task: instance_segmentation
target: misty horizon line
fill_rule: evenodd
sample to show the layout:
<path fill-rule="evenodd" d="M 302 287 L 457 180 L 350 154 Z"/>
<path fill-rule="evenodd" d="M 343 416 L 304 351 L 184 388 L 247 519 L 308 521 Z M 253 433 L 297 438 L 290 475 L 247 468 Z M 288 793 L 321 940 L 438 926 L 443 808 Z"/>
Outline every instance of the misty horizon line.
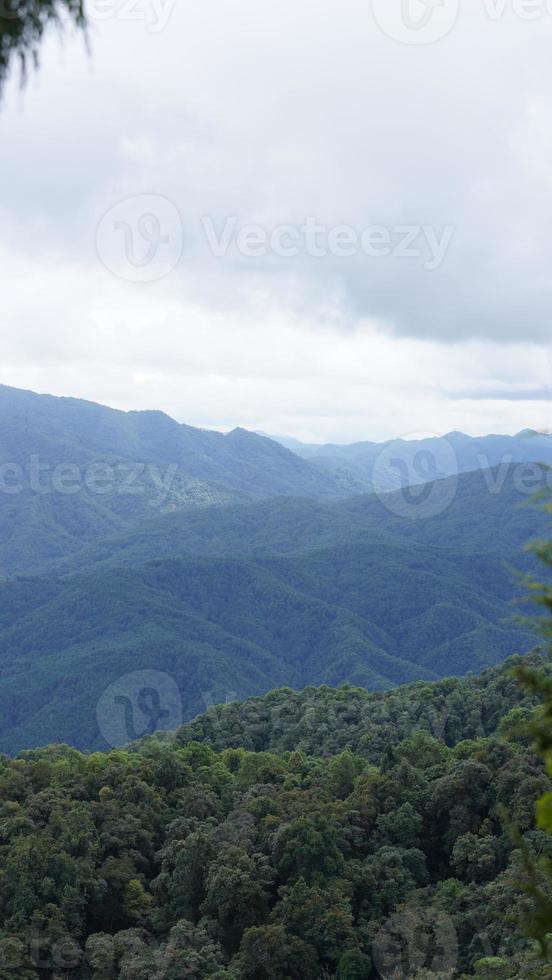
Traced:
<path fill-rule="evenodd" d="M 161 408 L 124 408 L 104 402 L 72 395 L 61 395 L 48 391 L 39 391 L 29 388 L 24 388 L 0 382 L 0 395 L 5 391 L 33 397 L 39 399 L 51 399 L 61 402 L 72 402 L 94 406 L 125 415 L 136 414 L 158 414 L 166 417 L 176 424 L 185 427 L 227 436 L 241 431 L 277 442 L 291 449 L 291 443 L 299 446 L 321 448 L 332 446 L 343 448 L 364 445 L 380 446 L 396 442 L 421 442 L 433 439 L 440 439 L 444 440 L 457 439 L 479 440 L 493 438 L 528 438 L 551 437 L 552 431 L 528 427 L 515 432 L 488 432 L 476 435 L 458 429 L 440 433 L 427 430 L 419 430 L 381 438 L 367 438 L 319 439 L 306 437 L 302 438 L 288 433 L 272 433 L 256 427 L 253 422 L 250 426 L 242 424 L 223 426 L 193 424 L 178 418 Z"/>

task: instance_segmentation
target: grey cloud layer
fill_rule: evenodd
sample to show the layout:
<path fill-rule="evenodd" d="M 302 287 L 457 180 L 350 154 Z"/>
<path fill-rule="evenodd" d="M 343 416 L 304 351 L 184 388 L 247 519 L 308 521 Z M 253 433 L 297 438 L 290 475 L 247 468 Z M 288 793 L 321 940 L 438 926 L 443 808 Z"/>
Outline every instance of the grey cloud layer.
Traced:
<path fill-rule="evenodd" d="M 10 197 L 0 202 L 11 243 L 33 255 L 51 249 L 83 265 L 97 261 L 93 247 L 95 227 L 105 210 L 129 193 L 159 193 L 176 202 L 186 231 L 184 258 L 173 274 L 172 290 L 181 287 L 212 308 L 238 307 L 262 290 L 272 295 L 274 304 L 321 318 L 324 312 L 346 326 L 370 317 L 396 333 L 448 341 L 464 337 L 549 340 L 552 309 L 550 228 L 552 224 L 550 110 L 552 16 L 524 25 L 509 17 L 495 23 L 477 12 L 464 14 L 453 32 L 437 44 L 412 49 L 396 44 L 378 30 L 367 2 L 283 4 L 207 1 L 204 5 L 176 5 L 163 31 L 148 33 L 143 23 L 115 20 L 93 25 L 91 62 L 69 41 L 60 66 L 53 46 L 46 58 L 48 69 L 24 96 L 22 112 L 13 91 L 0 125 Z M 299 226 L 310 216 L 326 227 L 379 225 L 392 230 L 404 224 L 430 226 L 438 237 L 447 226 L 455 230 L 443 262 L 431 270 L 413 257 L 299 254 L 289 259 L 270 253 L 256 259 L 233 252 L 221 260 L 208 249 L 201 222 L 204 215 L 220 226 L 232 215 L 270 231 L 281 224 Z"/>

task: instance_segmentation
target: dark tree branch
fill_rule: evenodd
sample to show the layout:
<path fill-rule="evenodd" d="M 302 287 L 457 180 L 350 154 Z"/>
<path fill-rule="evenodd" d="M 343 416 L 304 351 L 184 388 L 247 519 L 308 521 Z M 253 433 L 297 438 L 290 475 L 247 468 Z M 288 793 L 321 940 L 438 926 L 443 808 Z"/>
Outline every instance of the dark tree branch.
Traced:
<path fill-rule="evenodd" d="M 25 79 L 29 64 L 38 65 L 40 46 L 46 29 L 52 25 L 61 30 L 67 22 L 85 29 L 84 0 L 0 0 L 0 90 L 13 63 L 19 63 L 22 79 Z"/>

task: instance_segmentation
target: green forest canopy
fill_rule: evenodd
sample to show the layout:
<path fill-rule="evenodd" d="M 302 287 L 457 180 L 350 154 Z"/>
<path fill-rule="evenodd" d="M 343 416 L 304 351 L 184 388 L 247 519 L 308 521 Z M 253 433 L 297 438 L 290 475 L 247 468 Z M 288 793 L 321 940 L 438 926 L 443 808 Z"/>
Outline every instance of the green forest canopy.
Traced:
<path fill-rule="evenodd" d="M 155 736 L 121 750 L 86 755 L 63 745 L 28 751 L 16 758 L 0 757 L 0 979 L 149 980 L 318 980 L 485 978 L 546 980 L 552 934 L 552 848 L 551 793 L 552 665 L 536 653 L 489 670 L 480 678 L 420 683 L 375 695 L 350 687 L 281 691 L 238 705 L 221 706 L 171 736 Z M 551 611 L 551 588 L 534 585 L 534 594 Z M 531 742 L 535 733 L 548 765 L 548 776 Z M 541 546 L 541 557 L 552 563 L 552 546 Z"/>
<path fill-rule="evenodd" d="M 231 707 L 213 712 L 207 729 L 185 727 L 175 739 L 152 738 L 127 750 L 84 755 L 66 747 L 54 746 L 0 761 L 0 980 L 67 977 L 77 980 L 176 980 L 185 976 L 201 980 L 316 980 L 322 976 L 340 978 L 547 977 L 550 971 L 523 930 L 519 912 L 535 915 L 536 902 L 522 890 L 530 883 L 523 852 L 552 856 L 552 841 L 534 822 L 535 803 L 551 784 L 521 727 L 533 715 L 536 698 L 521 691 L 511 673 L 519 658 L 476 679 L 435 684 L 432 727 L 421 713 L 420 687 L 424 688 L 426 708 L 431 702 L 431 685 L 414 685 L 383 696 L 377 724 L 396 737 L 378 741 L 369 727 L 362 736 L 358 716 L 367 693 L 353 689 L 309 691 L 295 697 L 286 716 L 284 694 L 255 700 L 243 711 L 233 742 L 278 744 L 277 751 L 211 747 L 214 715 L 221 721 L 220 743 L 228 742 L 233 724 Z M 310 725 L 324 705 L 332 722 L 315 739 Z M 445 740 L 432 732 L 440 715 L 448 720 Z M 526 667 L 552 673 L 544 661 L 532 655 Z M 508 822 L 520 829 L 522 845 L 513 839 Z M 289 748 L 295 739 L 309 750 Z"/>

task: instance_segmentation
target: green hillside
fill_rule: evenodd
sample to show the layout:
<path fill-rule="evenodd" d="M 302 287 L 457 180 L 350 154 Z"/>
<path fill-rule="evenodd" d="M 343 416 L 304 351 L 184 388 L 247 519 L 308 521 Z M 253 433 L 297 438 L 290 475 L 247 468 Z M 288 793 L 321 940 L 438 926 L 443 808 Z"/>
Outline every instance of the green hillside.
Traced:
<path fill-rule="evenodd" d="M 47 396 L 0 386 L 0 574 L 32 573 L 44 563 L 78 552 L 84 544 L 100 541 L 105 535 L 133 527 L 156 514 L 221 505 L 284 494 L 333 500 L 357 489 L 321 472 L 279 444 L 239 429 L 225 435 L 181 425 L 161 412 L 122 412 L 84 401 Z"/>
<path fill-rule="evenodd" d="M 428 515 L 414 507 L 401 518 L 402 491 L 384 498 L 359 494 L 342 500 L 306 462 L 272 441 L 240 430 L 226 436 L 182 426 L 160 413 L 122 413 L 89 403 L 0 388 L 0 451 L 30 482 L 21 492 L 8 492 L 19 471 L 4 469 L 4 492 L 0 493 L 0 567 L 6 579 L 0 585 L 0 750 L 8 752 L 60 740 L 82 749 L 104 748 L 110 741 L 96 715 L 105 690 L 139 671 L 159 671 L 176 686 L 180 703 L 178 720 L 191 720 L 209 704 L 251 697 L 284 685 L 298 690 L 310 685 L 351 683 L 375 692 L 408 682 L 476 672 L 532 647 L 534 638 L 511 623 L 519 587 L 507 564 L 530 568 L 521 546 L 546 530 L 546 515 L 534 505 L 514 466 L 462 474 L 459 479 L 439 481 L 420 492 L 432 505 Z M 88 478 L 96 466 L 105 465 L 114 480 L 103 494 Z M 159 479 L 177 459 L 178 469 L 163 491 Z M 86 475 L 75 493 L 64 492 L 65 481 Z M 549 472 L 542 468 L 531 489 L 546 488 Z M 137 473 L 133 493 L 124 492 L 130 471 Z M 202 481 L 209 493 L 187 494 Z M 49 485 L 56 467 L 62 486 Z"/>
<path fill-rule="evenodd" d="M 411 686 L 381 696 L 353 689 L 311 689 L 298 696 L 284 690 L 242 705 L 213 711 L 173 738 L 150 738 L 125 750 L 84 755 L 60 745 L 27 752 L 15 761 L 0 757 L 0 975 L 3 980 L 231 980 L 382 980 L 465 980 L 469 977 L 546 980 L 550 969 L 523 931 L 522 916 L 533 911 L 523 855 L 552 857 L 550 838 L 534 822 L 535 802 L 551 785 L 526 736 L 511 726 L 533 715 L 537 702 L 522 692 L 511 674 L 513 663 L 477 678 Z"/>
<path fill-rule="evenodd" d="M 437 516 L 412 520 L 397 518 L 401 496 L 382 504 L 376 496 L 363 494 L 373 483 L 320 469 L 317 460 L 303 458 L 274 441 L 239 428 L 226 435 L 179 424 L 161 412 L 122 412 L 84 401 L 47 396 L 0 386 L 0 576 L 35 574 L 49 565 L 76 571 L 102 560 L 133 563 L 186 554 L 237 556 L 296 552 L 329 546 L 345 541 L 372 540 L 374 533 L 407 535 L 425 544 L 440 544 L 455 537 L 466 548 L 492 550 L 497 533 L 501 555 L 507 539 L 512 551 L 534 533 L 534 519 L 519 512 L 531 491 L 520 492 L 514 461 L 552 461 L 549 436 L 491 437 L 484 441 L 457 437 L 452 454 L 455 471 L 473 471 L 450 483 L 439 480 L 432 495 Z M 414 464 L 420 445 L 404 442 L 397 448 L 413 482 L 419 482 Z M 447 474 L 438 439 L 433 447 L 435 472 Z M 371 451 L 377 456 L 383 447 L 374 444 Z M 493 472 L 481 468 L 498 463 Z"/>
<path fill-rule="evenodd" d="M 109 534 L 97 545 L 83 546 L 76 556 L 55 562 L 51 569 L 60 574 L 120 565 L 134 565 L 158 558 L 190 556 L 217 557 L 257 557 L 295 555 L 347 544 L 363 544 L 383 553 L 391 543 L 440 548 L 450 552 L 495 554 L 497 558 L 518 563 L 523 562 L 523 550 L 528 541 L 548 532 L 548 520 L 545 513 L 533 505 L 533 494 L 520 492 L 514 466 L 500 470 L 462 474 L 452 488 L 447 480 L 435 485 L 435 493 L 444 497 L 448 504 L 440 513 L 420 520 L 398 516 L 395 507 L 396 493 L 382 499 L 374 495 L 361 495 L 333 503 L 287 497 L 237 506 L 214 507 L 165 515 L 148 519 L 129 529 Z M 544 470 L 539 480 L 533 484 L 534 492 L 548 487 L 548 471 Z M 498 483 L 500 493 L 488 491 Z"/>
<path fill-rule="evenodd" d="M 51 741 L 65 741 L 85 749 L 103 744 L 96 720 L 96 704 L 106 686 L 133 671 L 156 669 L 171 675 L 181 692 L 184 718 L 191 718 L 212 701 L 224 701 L 227 696 L 243 698 L 283 685 L 300 688 L 310 684 L 349 682 L 375 690 L 417 679 L 430 679 L 483 668 L 531 647 L 532 639 L 507 621 L 517 586 L 508 571 L 496 565 L 496 557 L 419 547 L 410 542 L 382 547 L 349 545 L 297 556 L 250 559 L 187 558 L 158 561 L 132 567 L 115 567 L 68 578 L 19 579 L 0 586 L 0 747 L 7 752 Z"/>
<path fill-rule="evenodd" d="M 290 751 L 300 751 L 308 755 L 327 757 L 349 750 L 364 757 L 376 765 L 380 765 L 389 747 L 394 747 L 417 731 L 422 731 L 451 747 L 464 740 L 475 740 L 506 732 L 509 718 L 514 725 L 536 702 L 520 685 L 513 672 L 521 665 L 543 669 L 551 676 L 552 667 L 538 652 L 522 657 L 514 657 L 479 674 L 433 682 L 418 682 L 383 692 L 371 692 L 346 684 L 336 689 L 327 686 L 307 688 L 299 693 L 285 687 L 264 696 L 212 707 L 192 722 L 181 727 L 176 735 L 178 743 L 185 746 L 197 742 L 208 746 L 216 751 L 242 747 L 251 752 L 284 753 Z"/>

